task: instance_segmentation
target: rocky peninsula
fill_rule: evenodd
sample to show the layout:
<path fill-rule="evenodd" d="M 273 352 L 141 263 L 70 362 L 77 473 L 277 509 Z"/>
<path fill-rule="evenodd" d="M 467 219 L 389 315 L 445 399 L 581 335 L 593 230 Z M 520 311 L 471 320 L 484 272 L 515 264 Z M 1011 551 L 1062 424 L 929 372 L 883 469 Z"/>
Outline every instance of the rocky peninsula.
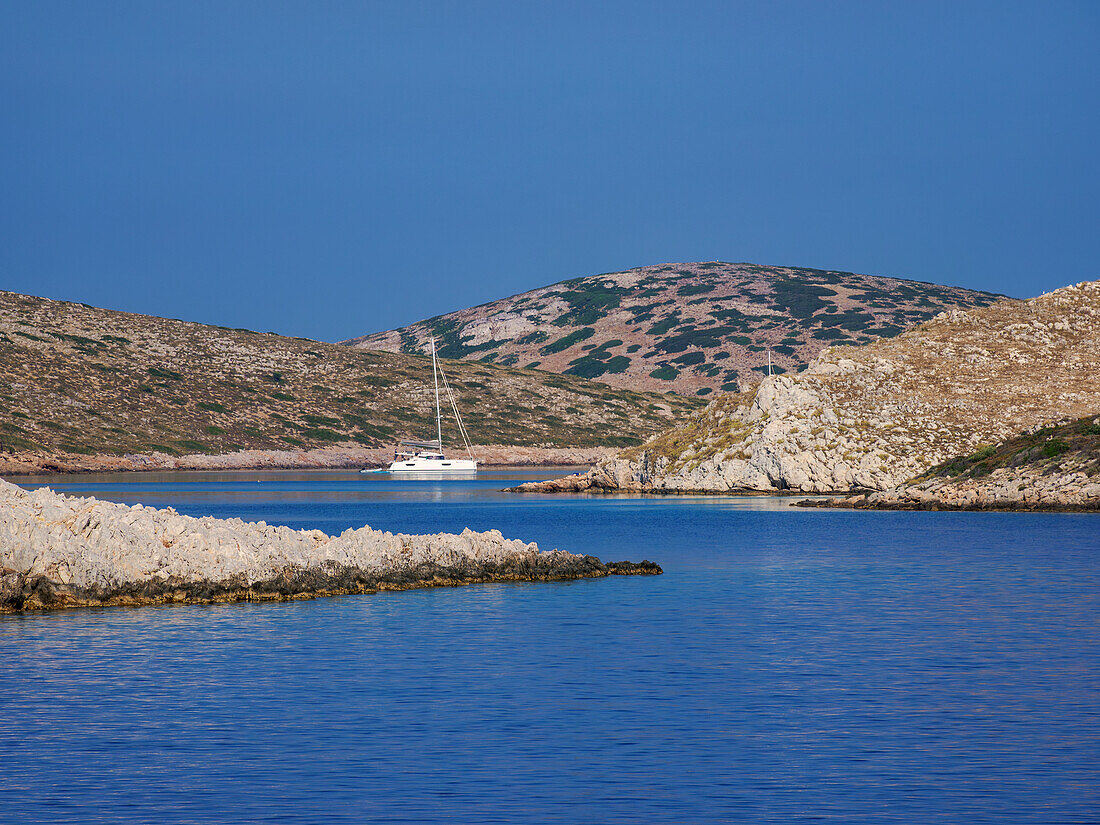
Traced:
<path fill-rule="evenodd" d="M 506 538 L 498 531 L 424 535 L 395 534 L 362 527 L 334 535 L 236 519 L 198 518 L 181 515 L 171 508 L 157 509 L 62 495 L 44 487 L 32 492 L 0 480 L 0 612 L 90 606 L 283 600 L 484 582 L 573 580 L 611 575 L 660 574 L 662 569 L 651 561 L 603 563 L 595 557 L 554 550 L 541 552 L 535 544 Z"/>

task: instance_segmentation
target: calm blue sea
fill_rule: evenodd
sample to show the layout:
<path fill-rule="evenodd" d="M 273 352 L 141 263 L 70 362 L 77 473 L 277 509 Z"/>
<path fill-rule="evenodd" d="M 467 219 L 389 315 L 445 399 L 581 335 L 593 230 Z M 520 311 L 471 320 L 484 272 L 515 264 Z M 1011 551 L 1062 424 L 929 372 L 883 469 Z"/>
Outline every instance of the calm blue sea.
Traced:
<path fill-rule="evenodd" d="M 772 498 L 520 497 L 496 492 L 512 480 L 546 477 L 546 470 L 485 474 L 475 482 L 400 482 L 339 472 L 84 476 L 50 480 L 61 491 L 335 532 L 362 524 L 403 532 L 500 528 L 505 534 L 611 560 L 648 558 L 663 564 L 665 575 L 550 584 L 489 585 L 274 604 L 108 609 L 0 617 L 0 821 L 13 822 L 713 823 L 717 822 L 1074 823 L 1100 821 L 1100 517 L 1090 515 L 804 511 Z"/>

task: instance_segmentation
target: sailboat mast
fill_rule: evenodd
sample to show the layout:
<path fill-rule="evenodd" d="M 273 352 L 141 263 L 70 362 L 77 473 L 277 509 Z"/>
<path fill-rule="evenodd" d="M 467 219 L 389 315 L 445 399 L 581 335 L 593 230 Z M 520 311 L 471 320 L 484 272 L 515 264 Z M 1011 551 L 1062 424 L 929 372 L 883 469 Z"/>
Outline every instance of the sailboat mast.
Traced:
<path fill-rule="evenodd" d="M 433 380 L 435 396 L 437 427 L 437 437 L 440 449 L 442 451 L 441 420 L 441 413 L 439 387 L 436 356 L 436 348 L 434 342 L 434 337 L 429 336 L 432 358 Z"/>

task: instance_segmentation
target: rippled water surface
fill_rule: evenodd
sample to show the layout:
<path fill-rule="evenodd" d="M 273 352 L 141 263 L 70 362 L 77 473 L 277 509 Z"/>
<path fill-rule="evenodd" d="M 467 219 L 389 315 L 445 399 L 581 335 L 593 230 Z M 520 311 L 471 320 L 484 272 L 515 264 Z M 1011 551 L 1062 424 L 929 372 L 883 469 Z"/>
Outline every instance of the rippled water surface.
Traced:
<path fill-rule="evenodd" d="M 545 472 L 515 471 L 459 482 L 401 482 L 336 472 L 86 476 L 49 480 L 60 491 L 335 532 L 364 524 L 408 532 L 500 528 L 505 534 L 612 560 L 649 558 L 663 564 L 665 575 L 550 584 L 487 585 L 262 605 L 179 606 L 0 616 L 0 820 L 7 822 L 455 822 L 686 823 L 826 820 L 868 822 L 1082 822 L 1100 819 L 1100 517 L 1086 515 L 805 511 L 771 498 L 533 498 L 497 493 L 507 479 L 545 477 Z"/>

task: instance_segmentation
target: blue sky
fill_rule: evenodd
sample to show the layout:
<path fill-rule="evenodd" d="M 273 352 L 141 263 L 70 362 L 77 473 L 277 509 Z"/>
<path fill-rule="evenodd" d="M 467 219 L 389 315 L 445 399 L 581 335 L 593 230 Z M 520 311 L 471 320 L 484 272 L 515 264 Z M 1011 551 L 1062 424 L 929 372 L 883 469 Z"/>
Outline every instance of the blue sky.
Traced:
<path fill-rule="evenodd" d="M 395 326 L 571 277 L 668 261 L 723 260 L 833 268 L 920 279 L 1027 296 L 1099 275 L 1100 3 L 498 2 L 0 2 L 0 288 L 139 312 L 332 340 Z"/>

